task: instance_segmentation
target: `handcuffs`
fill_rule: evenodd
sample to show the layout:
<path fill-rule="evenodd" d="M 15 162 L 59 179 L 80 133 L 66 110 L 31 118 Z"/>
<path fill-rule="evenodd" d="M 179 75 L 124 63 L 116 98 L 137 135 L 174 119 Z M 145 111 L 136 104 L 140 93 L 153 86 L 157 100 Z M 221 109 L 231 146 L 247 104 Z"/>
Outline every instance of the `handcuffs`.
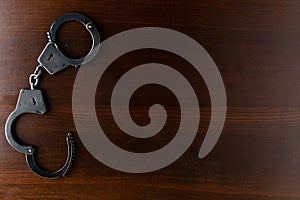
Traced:
<path fill-rule="evenodd" d="M 35 158 L 36 149 L 32 146 L 25 145 L 19 142 L 20 141 L 13 130 L 15 120 L 21 115 L 28 113 L 38 114 L 40 115 L 44 114 L 47 110 L 45 103 L 45 96 L 43 96 L 43 92 L 38 88 L 39 78 L 43 68 L 51 75 L 52 75 L 70 66 L 78 67 L 92 60 L 98 52 L 100 44 L 100 37 L 96 28 L 90 20 L 84 15 L 77 13 L 67 13 L 56 20 L 52 25 L 48 34 L 49 41 L 44 49 L 38 59 L 39 64 L 33 74 L 29 76 L 30 89 L 21 89 L 15 110 L 9 115 L 5 125 L 5 135 L 8 142 L 16 151 L 25 154 L 26 161 L 30 169 L 36 174 L 45 178 L 58 178 L 66 175 L 71 166 L 75 151 L 74 141 L 71 133 L 67 133 L 66 140 L 68 147 L 68 152 L 67 159 L 63 167 L 56 171 L 46 171 L 39 166 Z M 74 20 L 82 23 L 86 27 L 92 38 L 92 47 L 88 54 L 82 58 L 74 59 L 68 57 L 62 53 L 57 44 L 56 37 L 57 31 L 62 24 L 68 21 L 74 21 Z"/>

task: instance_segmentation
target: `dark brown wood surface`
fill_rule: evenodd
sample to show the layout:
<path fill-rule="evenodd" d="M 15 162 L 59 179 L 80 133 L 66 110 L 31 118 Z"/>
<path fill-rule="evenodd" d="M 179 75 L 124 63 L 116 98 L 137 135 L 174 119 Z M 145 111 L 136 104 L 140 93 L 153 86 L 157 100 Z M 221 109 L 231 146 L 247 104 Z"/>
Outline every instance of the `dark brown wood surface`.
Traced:
<path fill-rule="evenodd" d="M 218 199 L 222 200 L 237 199 L 241 200 L 252 199 L 292 200 L 300 199 L 300 20 L 300 0 L 243 0 L 163 1 L 155 0 L 133 1 L 126 0 L 80 1 L 1 1 L 0 6 L 0 199 L 105 199 Z M 65 13 L 74 11 L 83 13 L 90 17 L 99 29 L 102 41 L 120 32 L 137 27 L 153 26 L 169 28 L 179 31 L 191 37 L 205 47 L 219 68 L 226 87 L 228 106 L 227 118 L 221 138 L 211 153 L 201 160 L 197 156 L 208 126 L 210 117 L 210 100 L 206 86 L 201 76 L 196 73 L 192 66 L 178 56 L 158 50 L 142 50 L 129 53 L 116 60 L 105 73 L 98 86 L 96 101 L 99 120 L 108 137 L 121 148 L 137 152 L 146 152 L 158 149 L 168 143 L 176 133 L 180 115 L 178 102 L 173 94 L 165 88 L 157 85 L 148 85 L 139 89 L 132 97 L 131 112 L 134 120 L 142 126 L 150 122 L 147 113 L 150 105 L 161 102 L 169 112 L 166 126 L 156 137 L 140 140 L 125 135 L 115 124 L 110 110 L 110 96 L 115 83 L 127 71 L 137 65 L 150 62 L 164 63 L 178 70 L 189 80 L 196 92 L 200 103 L 201 119 L 199 130 L 196 138 L 192 145 L 182 157 L 169 166 L 158 171 L 144 174 L 133 174 L 116 171 L 99 162 L 89 154 L 79 139 L 73 122 L 72 111 L 72 88 L 78 69 L 69 68 L 53 76 L 44 73 L 41 80 L 41 88 L 47 92 L 50 109 L 46 115 L 25 115 L 20 118 L 16 126 L 18 137 L 26 143 L 35 145 L 39 150 L 38 159 L 42 166 L 49 170 L 57 169 L 64 163 L 66 155 L 65 135 L 69 131 L 75 134 L 77 148 L 75 161 L 69 176 L 55 180 L 46 180 L 31 173 L 25 162 L 24 156 L 10 147 L 5 139 L 4 126 L 6 119 L 15 106 L 19 90 L 28 86 L 28 77 L 37 64 L 36 60 L 47 41 L 46 33 L 54 20 Z M 60 29 L 59 40 L 64 52 L 73 57 L 80 57 L 90 49 L 90 36 L 79 23 L 67 23 Z"/>

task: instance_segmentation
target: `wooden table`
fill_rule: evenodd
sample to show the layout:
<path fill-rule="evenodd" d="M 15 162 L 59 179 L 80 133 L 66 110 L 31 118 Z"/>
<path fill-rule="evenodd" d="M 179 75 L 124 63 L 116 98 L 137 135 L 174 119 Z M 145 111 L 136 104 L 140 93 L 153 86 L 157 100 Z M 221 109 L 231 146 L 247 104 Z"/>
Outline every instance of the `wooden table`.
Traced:
<path fill-rule="evenodd" d="M 141 1 L 110 0 L 102 1 L 35 1 L 2 1 L 0 5 L 0 171 L 0 199 L 137 199 L 237 199 L 241 200 L 252 199 L 300 199 L 300 82 L 298 78 L 300 74 L 300 2 L 296 0 L 284 1 L 280 0 L 266 1 L 262 0 L 172 1 L 147 0 Z M 69 130 L 75 135 L 77 148 L 75 160 L 70 174 L 65 178 L 54 180 L 43 179 L 31 173 L 25 162 L 24 155 L 17 152 L 8 145 L 4 133 L 4 124 L 10 112 L 14 109 L 20 88 L 28 87 L 28 78 L 37 64 L 36 60 L 47 41 L 46 33 L 54 20 L 65 13 L 74 11 L 83 13 L 90 17 L 98 28 L 101 35 L 101 41 L 123 31 L 139 27 L 151 26 L 169 28 L 182 32 L 199 42 L 209 53 L 218 67 L 223 78 L 227 94 L 228 108 L 226 122 L 220 139 L 211 153 L 203 159 L 199 159 L 197 155 L 208 127 L 210 116 L 210 98 L 205 83 L 200 75 L 196 73 L 192 66 L 179 56 L 159 50 L 142 50 L 129 53 L 116 60 L 105 73 L 98 86 L 96 98 L 96 106 L 100 124 L 113 142 L 126 150 L 138 152 L 148 152 L 160 148 L 169 142 L 176 133 L 180 118 L 180 108 L 174 94 L 164 87 L 153 85 L 148 85 L 141 88 L 132 96 L 131 113 L 135 122 L 141 125 L 149 124 L 148 109 L 153 103 L 160 103 L 165 106 L 168 113 L 167 123 L 163 130 L 154 137 L 146 139 L 136 139 L 125 134 L 115 125 L 110 108 L 110 97 L 114 85 L 121 76 L 133 67 L 144 63 L 155 62 L 166 64 L 181 72 L 190 82 L 195 90 L 200 103 L 201 120 L 197 136 L 190 148 L 179 159 L 169 166 L 157 171 L 143 174 L 134 174 L 117 171 L 104 165 L 90 155 L 77 136 L 72 115 L 72 88 L 78 69 L 69 68 L 53 76 L 43 73 L 40 87 L 46 91 L 51 108 L 46 115 L 24 115 L 18 121 L 15 128 L 19 138 L 27 144 L 34 144 L 38 149 L 38 161 L 47 170 L 57 169 L 64 163 L 66 155 L 65 135 Z M 61 28 L 59 35 L 60 45 L 64 52 L 73 57 L 80 57 L 88 51 L 90 46 L 89 33 L 79 24 L 70 22 Z"/>

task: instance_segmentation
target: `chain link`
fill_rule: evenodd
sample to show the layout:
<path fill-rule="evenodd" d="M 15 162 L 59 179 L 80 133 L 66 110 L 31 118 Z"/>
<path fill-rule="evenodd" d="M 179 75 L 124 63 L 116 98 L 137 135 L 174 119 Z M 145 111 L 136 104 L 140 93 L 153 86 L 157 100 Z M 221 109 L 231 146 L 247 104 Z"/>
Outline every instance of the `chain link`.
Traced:
<path fill-rule="evenodd" d="M 39 76 L 41 75 L 42 69 L 42 65 L 38 65 L 33 73 L 30 75 L 29 80 L 30 87 L 31 89 L 35 89 L 37 86 L 39 82 Z"/>

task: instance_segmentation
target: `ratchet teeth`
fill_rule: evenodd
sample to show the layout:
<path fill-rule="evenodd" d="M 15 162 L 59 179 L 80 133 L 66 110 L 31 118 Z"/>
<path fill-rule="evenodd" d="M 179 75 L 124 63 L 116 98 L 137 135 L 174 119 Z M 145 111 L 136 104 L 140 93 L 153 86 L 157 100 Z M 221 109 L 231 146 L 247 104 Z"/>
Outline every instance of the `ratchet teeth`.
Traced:
<path fill-rule="evenodd" d="M 68 165 L 64 174 L 62 175 L 65 176 L 69 173 L 70 169 L 72 166 L 75 156 L 75 141 L 73 135 L 70 133 L 69 132 L 66 138 L 68 145 L 68 162 L 67 166 Z"/>
<path fill-rule="evenodd" d="M 50 35 L 49 31 L 48 33 L 47 31 L 47 37 L 49 42 L 52 42 Z"/>

